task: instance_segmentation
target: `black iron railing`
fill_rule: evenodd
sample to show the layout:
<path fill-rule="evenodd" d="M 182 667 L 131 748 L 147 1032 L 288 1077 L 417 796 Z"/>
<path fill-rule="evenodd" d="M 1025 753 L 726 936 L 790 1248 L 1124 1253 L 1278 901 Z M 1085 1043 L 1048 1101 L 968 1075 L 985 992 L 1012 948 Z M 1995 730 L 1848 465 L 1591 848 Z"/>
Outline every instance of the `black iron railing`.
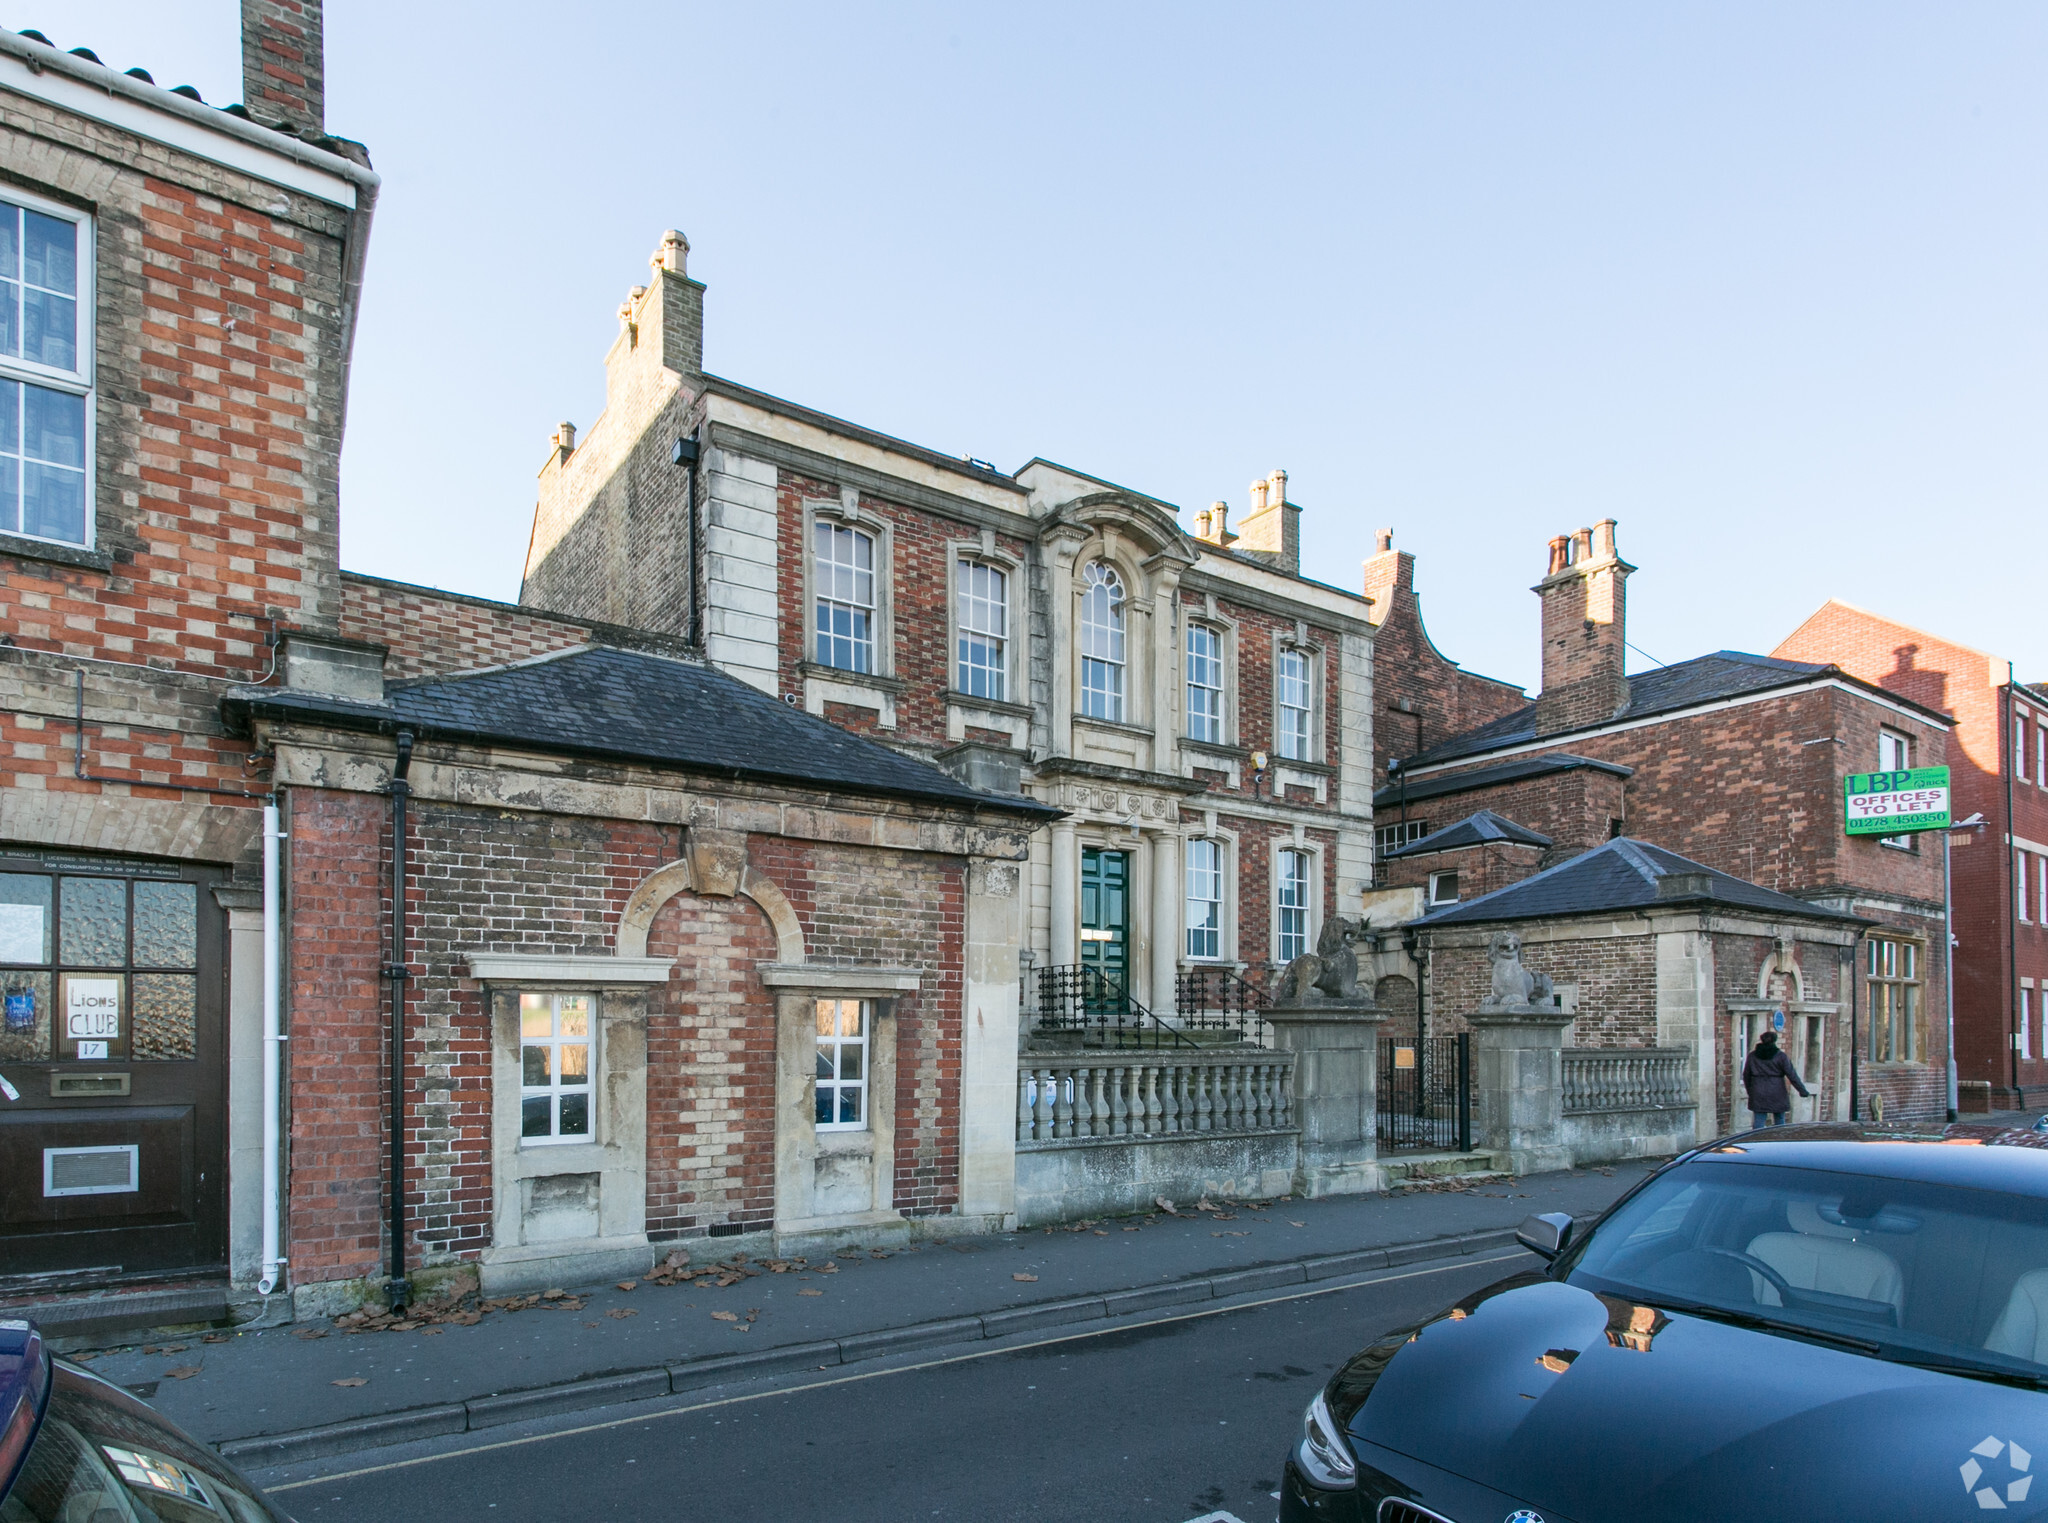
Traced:
<path fill-rule="evenodd" d="M 1200 1044 L 1133 998 L 1121 976 L 1087 965 L 1060 965 L 1039 969 L 1036 1029 L 1041 1036 L 1087 1048 L 1195 1047 Z"/>
<path fill-rule="evenodd" d="M 1263 989 L 1227 968 L 1199 967 L 1183 969 L 1175 979 L 1175 1023 L 1182 1028 L 1260 1046 L 1267 1045 L 1264 1013 L 1271 1001 Z"/>
<path fill-rule="evenodd" d="M 1447 1037 L 1393 1037 L 1380 1039 L 1377 1091 L 1377 1132 L 1380 1151 L 1471 1151 L 1472 1080 L 1469 1032 Z"/>

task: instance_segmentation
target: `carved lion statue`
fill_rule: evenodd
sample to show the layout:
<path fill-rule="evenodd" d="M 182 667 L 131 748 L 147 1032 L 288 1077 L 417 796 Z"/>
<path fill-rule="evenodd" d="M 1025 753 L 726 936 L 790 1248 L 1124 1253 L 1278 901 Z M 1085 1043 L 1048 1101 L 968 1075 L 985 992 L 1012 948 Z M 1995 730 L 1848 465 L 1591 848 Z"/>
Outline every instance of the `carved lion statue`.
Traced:
<path fill-rule="evenodd" d="M 1354 944 L 1362 929 L 1360 921 L 1332 915 L 1325 920 L 1319 933 L 1316 951 L 1295 957 L 1281 973 L 1274 996 L 1276 1005 L 1293 1006 L 1317 1003 L 1319 997 L 1346 1003 L 1359 1001 L 1357 956 Z"/>
<path fill-rule="evenodd" d="M 1481 1009 L 1494 1009 L 1528 1006 L 1551 1000 L 1554 994 L 1553 982 L 1547 974 L 1526 968 L 1521 961 L 1522 944 L 1519 936 L 1509 930 L 1494 933 L 1488 943 L 1488 955 L 1491 966 L 1491 992 L 1481 1003 Z"/>

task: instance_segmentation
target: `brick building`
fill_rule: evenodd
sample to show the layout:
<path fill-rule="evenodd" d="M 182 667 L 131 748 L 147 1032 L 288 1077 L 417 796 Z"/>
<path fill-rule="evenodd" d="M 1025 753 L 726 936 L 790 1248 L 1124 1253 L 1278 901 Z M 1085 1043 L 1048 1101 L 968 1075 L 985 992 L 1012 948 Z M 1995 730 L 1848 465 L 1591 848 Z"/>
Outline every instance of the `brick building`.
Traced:
<path fill-rule="evenodd" d="M 1217 502 L 1184 531 L 1171 504 L 1040 458 L 1007 475 L 742 386 L 703 370 L 704 287 L 687 276 L 687 241 L 671 231 L 619 311 L 621 329 L 607 357 L 607 405 L 586 432 L 562 424 L 542 466 L 522 600 L 535 606 L 670 633 L 765 693 L 988 786 L 1023 793 L 1067 812 L 1032 845 L 1029 950 L 1038 969 L 1088 967 L 1117 977 L 1136 1003 L 1171 1019 L 1188 973 L 1254 972 L 1311 947 L 1325 912 L 1357 906 L 1371 876 L 1371 604 L 1301 574 L 1299 516 L 1282 471 L 1255 482 L 1241 522 Z"/>
<path fill-rule="evenodd" d="M 1953 892 L 1956 1058 L 1965 1106 L 2021 1107 L 2048 1086 L 2048 1051 L 2042 1030 L 2048 989 L 2048 685 L 2016 683 L 2010 662 L 1832 599 L 1783 641 L 1773 654 L 1784 659 L 1827 662 L 1950 718 L 1954 729 L 1945 755 L 1952 782 L 1952 818 L 1982 817 L 1980 826 L 1949 833 Z"/>
<path fill-rule="evenodd" d="M 222 726 L 220 696 L 274 668 L 280 629 L 336 630 L 342 613 L 336 542 L 337 470 L 357 300 L 378 181 L 361 146 L 325 134 L 318 5 L 244 0 L 244 104 L 220 108 L 29 32 L 0 34 L 0 498 L 0 928 L 0 978 L 7 985 L 0 1062 L 21 1099 L 0 1105 L 0 1274 L 11 1288 L 159 1277 L 187 1286 L 157 1306 L 166 1322 L 220 1307 L 229 1271 L 244 1285 L 263 1276 L 262 807 L 271 789 L 264 759 Z"/>
<path fill-rule="evenodd" d="M 1854 1046 L 1862 1053 L 1850 1085 L 1857 1098 L 1876 1096 L 1892 1116 L 1938 1116 L 1947 1106 L 1946 982 L 1942 956 L 1943 878 L 1938 843 L 1916 835 L 1891 842 L 1843 834 L 1840 806 L 1845 775 L 1892 766 L 1942 764 L 1950 722 L 1940 710 L 1835 665 L 1724 651 L 1632 676 L 1624 670 L 1626 564 L 1616 552 L 1613 521 L 1550 542 L 1547 574 L 1535 589 L 1541 602 L 1542 690 L 1520 708 L 1398 760 L 1375 800 L 1382 821 L 1403 815 L 1435 831 L 1484 809 L 1548 839 L 1541 861 L 1548 868 L 1624 835 L 1657 845 L 1739 880 L 1872 923 L 1858 953 L 1864 968 L 1839 1016 L 1815 1035 L 1823 1065 Z M 1375 898 L 1374 924 L 1389 924 L 1421 910 L 1413 890 L 1388 889 Z"/>

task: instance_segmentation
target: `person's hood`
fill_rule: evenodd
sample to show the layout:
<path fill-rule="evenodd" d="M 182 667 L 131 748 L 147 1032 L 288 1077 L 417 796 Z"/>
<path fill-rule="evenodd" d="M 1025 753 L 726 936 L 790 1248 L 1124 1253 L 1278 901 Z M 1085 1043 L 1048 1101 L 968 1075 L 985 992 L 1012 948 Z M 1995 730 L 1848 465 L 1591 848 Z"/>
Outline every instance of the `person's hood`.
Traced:
<path fill-rule="evenodd" d="M 1682 1314 L 1672 1315 L 1535 1276 L 1523 1276 L 1474 1297 L 1398 1344 L 1377 1346 L 1352 1361 L 1331 1383 L 1329 1402 L 1368 1465 L 1378 1450 L 1420 1461 L 1445 1477 L 1444 1502 L 1470 1482 L 1556 1523 L 1632 1523 L 1741 1518 L 1967 1518 L 1994 1509 L 2015 1520 L 2048 1517 L 2048 1483 L 2033 1484 L 2034 1455 L 2048 1467 L 2048 1394 L 1920 1369 Z"/>

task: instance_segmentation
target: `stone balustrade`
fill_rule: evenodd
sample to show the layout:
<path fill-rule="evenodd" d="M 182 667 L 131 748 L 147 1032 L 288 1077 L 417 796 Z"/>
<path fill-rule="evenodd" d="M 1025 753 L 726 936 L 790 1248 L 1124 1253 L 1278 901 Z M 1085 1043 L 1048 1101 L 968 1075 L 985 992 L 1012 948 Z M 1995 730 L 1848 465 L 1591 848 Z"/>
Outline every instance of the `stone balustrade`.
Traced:
<path fill-rule="evenodd" d="M 1016 1139 L 1020 1149 L 1067 1141 L 1264 1132 L 1293 1126 L 1292 1054 L 1254 1050 L 1183 1053 L 1158 1051 L 1112 1059 L 1107 1054 L 1025 1055 L 1018 1072 Z"/>
<path fill-rule="evenodd" d="M 1566 1116 L 1686 1108 L 1694 1105 L 1690 1050 L 1677 1048 L 1609 1049 L 1569 1048 L 1563 1051 L 1563 1111 Z"/>

